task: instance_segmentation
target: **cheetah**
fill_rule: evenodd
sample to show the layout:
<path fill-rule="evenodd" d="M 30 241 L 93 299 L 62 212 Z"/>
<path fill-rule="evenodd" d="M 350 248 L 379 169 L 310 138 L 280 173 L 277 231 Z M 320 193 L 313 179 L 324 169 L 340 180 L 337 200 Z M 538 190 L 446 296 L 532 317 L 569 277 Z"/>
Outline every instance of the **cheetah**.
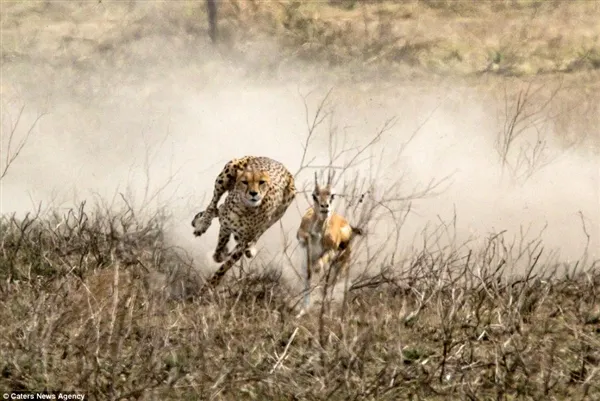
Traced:
<path fill-rule="evenodd" d="M 294 177 L 283 164 L 267 157 L 247 156 L 227 162 L 215 181 L 213 196 L 206 210 L 196 214 L 192 222 L 195 237 L 199 237 L 207 231 L 214 218 L 218 217 L 220 226 L 218 241 L 213 257 L 214 261 L 218 263 L 224 262 L 208 282 L 209 287 L 217 285 L 228 270 L 243 256 L 251 258 L 256 255 L 255 244 L 265 231 L 282 218 L 288 208 L 295 198 L 296 190 Z M 232 233 L 237 244 L 230 254 L 227 244 Z M 225 192 L 229 192 L 222 206 L 216 206 Z"/>
<path fill-rule="evenodd" d="M 334 174 L 329 174 L 326 186 L 320 186 L 315 172 L 315 186 L 312 194 L 313 206 L 307 210 L 302 218 L 297 234 L 297 238 L 301 247 L 305 249 L 306 253 L 303 260 L 306 274 L 305 279 L 305 290 L 309 291 L 312 272 L 318 273 L 327 265 L 333 262 L 335 268 L 333 279 L 337 277 L 339 272 L 348 275 L 349 271 L 348 267 L 351 255 L 351 240 L 357 235 L 363 235 L 363 230 L 353 226 L 341 215 L 331 210 L 331 204 L 335 196 L 331 187 Z M 308 306 L 309 299 L 307 294 L 304 302 Z"/>

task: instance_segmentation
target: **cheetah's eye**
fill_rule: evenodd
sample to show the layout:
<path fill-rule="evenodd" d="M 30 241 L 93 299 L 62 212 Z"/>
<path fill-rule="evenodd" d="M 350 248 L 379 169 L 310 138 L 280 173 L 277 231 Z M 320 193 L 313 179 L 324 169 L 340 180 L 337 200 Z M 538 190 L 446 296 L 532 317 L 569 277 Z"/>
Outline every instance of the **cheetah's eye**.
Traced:
<path fill-rule="evenodd" d="M 242 183 L 242 184 L 247 185 L 248 185 L 248 181 L 247 180 L 243 180 Z"/>
<path fill-rule="evenodd" d="M 265 181 L 264 180 L 260 180 L 259 183 L 259 185 L 264 185 L 265 183 Z"/>

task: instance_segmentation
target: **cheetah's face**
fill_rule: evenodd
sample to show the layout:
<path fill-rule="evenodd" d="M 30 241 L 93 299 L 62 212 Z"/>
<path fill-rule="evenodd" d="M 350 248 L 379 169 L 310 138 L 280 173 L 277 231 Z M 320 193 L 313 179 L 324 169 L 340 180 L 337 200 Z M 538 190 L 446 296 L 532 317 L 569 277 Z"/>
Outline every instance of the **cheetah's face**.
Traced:
<path fill-rule="evenodd" d="M 255 170 L 247 170 L 243 171 L 239 171 L 236 182 L 235 189 L 240 193 L 245 204 L 250 207 L 256 207 L 260 206 L 269 187 L 270 181 L 270 177 L 265 171 Z"/>
<path fill-rule="evenodd" d="M 330 211 L 330 208 L 335 196 L 332 189 L 328 186 L 324 187 L 316 186 L 313 192 L 312 197 L 314 205 L 313 204 L 313 209 L 317 212 L 323 217 L 329 215 Z"/>

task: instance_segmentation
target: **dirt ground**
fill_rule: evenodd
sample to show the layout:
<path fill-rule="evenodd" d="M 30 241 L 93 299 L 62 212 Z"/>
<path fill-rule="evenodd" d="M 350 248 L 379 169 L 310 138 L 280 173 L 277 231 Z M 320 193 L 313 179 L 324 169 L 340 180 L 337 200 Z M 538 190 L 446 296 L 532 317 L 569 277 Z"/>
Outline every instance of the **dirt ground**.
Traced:
<path fill-rule="evenodd" d="M 556 399 L 597 399 L 600 395 L 599 315 L 600 195 L 600 2 L 551 0 L 476 2 L 430 1 L 219 1 L 219 43 L 209 41 L 204 2 L 77 1 L 1 1 L 2 147 L 0 154 L 2 233 L 0 256 L 2 319 L 8 328 L 0 338 L 0 390 L 80 389 L 94 399 Z M 192 237 L 191 217 L 206 206 L 216 174 L 228 160 L 249 153 L 278 159 L 297 175 L 298 187 L 309 190 L 314 172 L 331 163 L 342 170 L 336 188 L 342 193 L 336 207 L 369 233 L 359 242 L 346 293 L 341 279 L 329 300 L 314 292 L 314 308 L 299 320 L 295 318 L 302 287 L 295 230 L 309 197 L 301 193 L 280 223 L 261 238 L 258 258 L 244 264 L 245 276 L 234 268 L 220 292 L 191 300 L 203 278 L 218 267 L 211 259 L 218 222 L 200 239 Z M 304 150 L 314 116 L 323 117 Z M 368 193 L 365 203 L 355 204 L 361 193 Z"/>

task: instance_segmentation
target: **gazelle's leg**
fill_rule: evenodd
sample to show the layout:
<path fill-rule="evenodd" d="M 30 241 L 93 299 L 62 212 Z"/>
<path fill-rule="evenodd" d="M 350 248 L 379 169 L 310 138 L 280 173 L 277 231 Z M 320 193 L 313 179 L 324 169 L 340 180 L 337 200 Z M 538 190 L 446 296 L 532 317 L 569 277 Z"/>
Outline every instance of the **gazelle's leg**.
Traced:
<path fill-rule="evenodd" d="M 330 249 L 323 252 L 316 262 L 314 268 L 316 272 L 322 271 L 325 267 L 325 266 L 329 265 L 337 253 L 337 251 L 332 249 Z"/>
<path fill-rule="evenodd" d="M 351 255 L 351 250 L 350 248 L 346 248 L 341 252 L 340 257 L 341 269 L 340 273 L 343 275 L 344 279 L 344 294 L 346 294 L 348 288 L 349 278 L 349 266 Z"/>
<path fill-rule="evenodd" d="M 308 308 L 310 304 L 310 291 L 312 274 L 311 247 L 311 243 L 310 239 L 306 241 L 306 247 L 305 245 L 306 250 L 305 269 L 305 296 L 304 298 L 305 308 Z"/>
<path fill-rule="evenodd" d="M 309 235 L 303 232 L 299 231 L 298 236 L 299 244 L 303 252 L 300 256 L 301 264 L 301 274 L 304 281 L 304 295 L 303 299 L 304 305 L 297 317 L 301 316 L 305 313 L 308 308 L 310 304 L 310 283 L 312 274 L 311 271 L 311 239 Z"/>

